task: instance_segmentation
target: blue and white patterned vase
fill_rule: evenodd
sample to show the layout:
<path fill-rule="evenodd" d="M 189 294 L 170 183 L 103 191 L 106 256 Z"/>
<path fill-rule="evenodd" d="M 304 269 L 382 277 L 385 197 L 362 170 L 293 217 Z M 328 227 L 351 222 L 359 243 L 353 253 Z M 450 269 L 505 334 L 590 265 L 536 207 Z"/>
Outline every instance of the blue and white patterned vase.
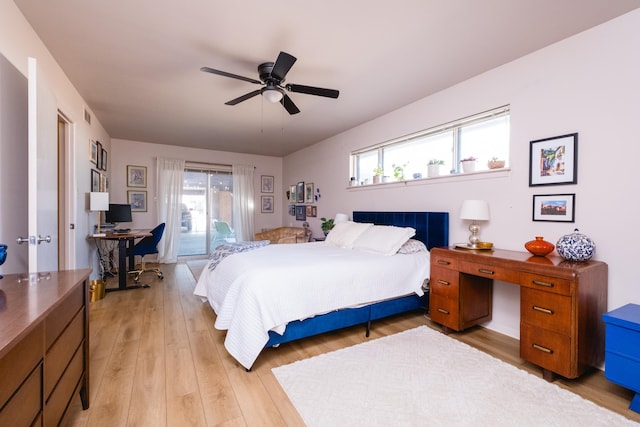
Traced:
<path fill-rule="evenodd" d="M 0 244 L 0 265 L 2 265 L 5 261 L 7 256 L 7 252 L 8 246 L 5 244 Z M 0 273 L 0 279 L 4 278 L 3 277 Z"/>
<path fill-rule="evenodd" d="M 569 261 L 587 261 L 593 257 L 595 250 L 595 243 L 590 238 L 583 234 L 579 233 L 579 229 L 575 229 L 573 233 L 562 236 L 558 241 L 556 245 L 556 250 L 560 256 Z"/>

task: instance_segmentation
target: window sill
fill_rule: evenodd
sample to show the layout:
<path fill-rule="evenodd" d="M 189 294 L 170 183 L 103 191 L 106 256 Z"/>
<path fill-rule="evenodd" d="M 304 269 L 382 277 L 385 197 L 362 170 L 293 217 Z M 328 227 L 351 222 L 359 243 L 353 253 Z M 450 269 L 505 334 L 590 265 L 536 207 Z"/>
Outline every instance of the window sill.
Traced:
<path fill-rule="evenodd" d="M 481 179 L 489 179 L 507 177 L 510 175 L 511 168 L 507 167 L 498 169 L 477 171 L 465 173 L 452 174 L 442 175 L 434 177 L 426 177 L 414 179 L 407 179 L 400 181 L 392 181 L 375 184 L 367 184 L 347 187 L 348 190 L 387 188 L 395 187 L 405 185 L 428 185 L 453 182 L 470 179 L 474 180 Z"/>

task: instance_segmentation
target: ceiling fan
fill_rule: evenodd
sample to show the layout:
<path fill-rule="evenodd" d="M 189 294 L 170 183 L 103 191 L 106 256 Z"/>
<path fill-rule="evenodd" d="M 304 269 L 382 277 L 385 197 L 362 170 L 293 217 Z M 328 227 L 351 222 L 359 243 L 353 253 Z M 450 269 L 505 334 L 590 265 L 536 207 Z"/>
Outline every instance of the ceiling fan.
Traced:
<path fill-rule="evenodd" d="M 215 74 L 226 77 L 233 78 L 264 86 L 261 88 L 224 103 L 227 105 L 235 105 L 260 94 L 262 94 L 268 101 L 273 103 L 280 102 L 290 115 L 296 114 L 301 112 L 285 91 L 327 97 L 336 99 L 340 95 L 338 90 L 286 83 L 284 86 L 285 77 L 297 59 L 297 58 L 285 52 L 280 52 L 275 63 L 271 62 L 262 63 L 258 66 L 259 80 L 254 79 L 218 70 L 208 67 L 201 67 L 201 71 Z"/>

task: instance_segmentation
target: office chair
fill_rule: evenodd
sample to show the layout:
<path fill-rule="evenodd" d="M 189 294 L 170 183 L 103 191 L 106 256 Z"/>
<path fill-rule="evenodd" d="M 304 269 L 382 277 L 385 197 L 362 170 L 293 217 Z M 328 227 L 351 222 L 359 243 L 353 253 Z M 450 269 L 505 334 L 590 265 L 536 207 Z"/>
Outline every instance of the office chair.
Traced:
<path fill-rule="evenodd" d="M 224 221 L 214 221 L 215 230 L 215 234 L 213 244 L 214 249 L 217 245 L 218 247 L 217 242 L 235 242 L 235 233 L 230 227 L 228 223 Z"/>
<path fill-rule="evenodd" d="M 141 264 L 139 269 L 127 272 L 134 275 L 134 282 L 138 283 L 140 276 L 146 272 L 155 272 L 160 279 L 164 278 L 162 271 L 158 268 L 153 268 L 147 269 L 144 259 L 144 255 L 156 254 L 159 252 L 157 246 L 162 237 L 165 227 L 165 223 L 161 223 L 150 232 L 152 235 L 144 238 L 127 251 L 127 255 L 141 256 Z"/>

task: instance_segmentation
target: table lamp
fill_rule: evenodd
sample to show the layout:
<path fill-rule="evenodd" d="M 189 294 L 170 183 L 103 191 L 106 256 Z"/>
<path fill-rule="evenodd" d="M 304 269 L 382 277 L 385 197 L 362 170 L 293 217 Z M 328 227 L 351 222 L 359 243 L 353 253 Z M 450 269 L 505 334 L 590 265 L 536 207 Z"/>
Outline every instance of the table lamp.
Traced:
<path fill-rule="evenodd" d="M 105 236 L 105 233 L 101 233 L 101 212 L 109 210 L 109 192 L 90 192 L 90 198 L 89 205 L 90 211 L 98 212 L 97 232 L 93 235 L 97 237 L 101 236 Z"/>
<path fill-rule="evenodd" d="M 486 221 L 490 219 L 488 202 L 481 200 L 464 200 L 460 214 L 460 218 L 473 221 L 469 227 L 471 233 L 469 237 L 469 246 L 472 248 L 477 248 L 477 244 L 479 241 L 479 227 L 476 223 L 476 221 Z"/>
<path fill-rule="evenodd" d="M 337 213 L 335 217 L 334 222 L 335 223 L 341 222 L 348 221 L 348 215 L 341 213 Z"/>

